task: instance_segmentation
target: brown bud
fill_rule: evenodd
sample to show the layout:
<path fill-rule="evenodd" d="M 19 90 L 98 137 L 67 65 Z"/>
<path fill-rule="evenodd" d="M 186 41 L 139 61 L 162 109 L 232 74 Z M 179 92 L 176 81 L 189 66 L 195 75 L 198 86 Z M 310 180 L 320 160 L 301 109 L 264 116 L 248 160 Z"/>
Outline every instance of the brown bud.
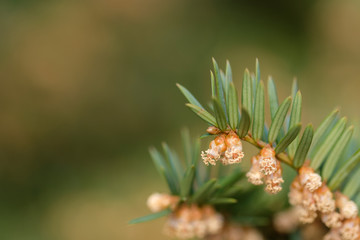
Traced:
<path fill-rule="evenodd" d="M 209 126 L 211 127 L 208 127 L 206 131 L 210 134 L 215 135 L 219 134 L 221 132 L 219 128 L 218 130 L 218 128 L 214 126 Z"/>

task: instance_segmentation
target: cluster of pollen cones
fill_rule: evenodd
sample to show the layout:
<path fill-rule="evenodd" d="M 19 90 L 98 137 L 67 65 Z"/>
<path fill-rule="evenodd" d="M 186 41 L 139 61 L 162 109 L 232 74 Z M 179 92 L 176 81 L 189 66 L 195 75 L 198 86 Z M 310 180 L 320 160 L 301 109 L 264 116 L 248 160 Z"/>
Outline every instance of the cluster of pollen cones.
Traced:
<path fill-rule="evenodd" d="M 321 179 L 320 175 L 314 172 L 314 170 L 305 165 L 299 169 L 299 175 L 294 180 L 291 185 L 289 195 L 289 203 L 295 207 L 296 213 L 301 223 L 311 223 L 318 217 L 331 230 L 325 235 L 324 240 L 353 240 L 360 239 L 360 229 L 357 205 L 340 192 L 333 193 Z"/>
<path fill-rule="evenodd" d="M 282 190 L 282 186 L 281 185 L 284 181 L 282 177 L 282 171 L 280 161 L 275 158 L 275 152 L 273 148 L 269 147 L 264 147 L 260 152 L 260 153 L 252 158 L 251 163 L 252 164 L 250 169 L 246 175 L 249 182 L 255 185 L 259 185 L 266 184 L 265 191 L 272 194 L 276 194 Z"/>
<path fill-rule="evenodd" d="M 198 206 L 194 204 L 188 205 L 184 203 L 179 205 L 179 198 L 176 196 L 172 196 L 167 194 L 153 193 L 148 199 L 147 204 L 150 210 L 154 212 L 158 212 L 165 209 L 170 208 L 173 210 L 165 224 L 164 231 L 167 235 L 181 239 L 204 238 L 211 235 L 218 234 L 222 231 L 224 223 L 224 218 L 220 213 L 216 212 L 214 208 L 208 205 L 202 206 Z"/>
<path fill-rule="evenodd" d="M 297 226 L 299 222 L 303 224 L 313 223 L 318 218 L 331 230 L 324 236 L 324 240 L 360 240 L 360 220 L 357 205 L 346 196 L 339 192 L 333 193 L 322 180 L 320 175 L 315 172 L 309 165 L 308 160 L 298 171 L 298 175 L 291 184 L 289 195 L 289 201 L 293 208 L 286 213 L 282 213 L 275 216 L 274 226 L 281 232 L 288 232 L 294 230 Z M 227 239 L 235 230 L 231 228 L 224 223 L 224 217 L 211 206 L 200 206 L 193 204 L 189 205 L 184 203 L 180 203 L 179 197 L 165 194 L 155 193 L 149 197 L 147 204 L 151 211 L 156 212 L 170 208 L 172 211 L 165 225 L 165 232 L 171 236 L 183 239 L 195 238 L 216 239 L 211 237 L 227 234 Z M 282 177 L 282 170 L 280 162 L 276 157 L 275 151 L 269 144 L 261 149 L 258 155 L 252 157 L 251 162 L 251 167 L 246 176 L 249 182 L 255 185 L 260 185 L 265 184 L 265 191 L 271 194 L 276 194 L 282 190 L 282 184 L 284 181 Z M 218 161 L 225 165 L 239 163 L 244 159 L 244 154 L 241 141 L 238 135 L 233 131 L 221 132 L 217 127 L 210 127 L 206 130 L 211 134 L 216 135 L 215 139 L 210 142 L 208 149 L 200 154 L 205 165 L 216 165 Z M 244 233 L 249 231 L 241 228 L 234 228 L 240 230 Z M 253 234 L 261 237 L 253 239 L 263 239 L 260 234 Z M 242 239 L 252 239 L 244 237 Z"/>
<path fill-rule="evenodd" d="M 209 145 L 209 149 L 205 151 L 202 151 L 201 155 L 203 162 L 207 165 L 215 165 L 219 161 L 225 165 L 240 163 L 244 156 L 244 154 L 241 141 L 237 134 L 233 131 L 230 131 L 228 134 L 222 133 L 215 137 L 215 139 L 211 141 Z M 208 132 L 214 133 L 216 130 L 210 127 L 208 130 Z"/>
<path fill-rule="evenodd" d="M 210 142 L 209 147 L 206 151 L 202 151 L 201 156 L 205 165 L 215 165 L 219 161 L 224 165 L 240 163 L 244 157 L 244 154 L 241 141 L 238 135 L 233 130 L 226 133 L 222 133 L 215 127 L 210 127 L 206 130 L 211 134 L 216 134 L 215 139 Z M 276 158 L 274 148 L 267 146 L 262 149 L 258 155 L 252 158 L 252 166 L 249 172 L 247 173 L 248 181 L 256 185 L 266 184 L 265 190 L 269 193 L 275 194 L 281 191 L 282 187 L 281 185 L 284 181 L 282 177 L 282 171 L 280 163 Z"/>

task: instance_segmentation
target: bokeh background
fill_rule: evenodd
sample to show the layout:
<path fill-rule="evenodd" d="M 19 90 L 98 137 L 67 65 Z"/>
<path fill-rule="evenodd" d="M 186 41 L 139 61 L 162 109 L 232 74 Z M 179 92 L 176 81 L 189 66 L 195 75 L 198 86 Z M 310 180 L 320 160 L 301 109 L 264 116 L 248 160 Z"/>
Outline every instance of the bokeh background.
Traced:
<path fill-rule="evenodd" d="M 255 58 L 259 57 L 263 81 L 271 74 L 278 85 L 280 98 L 284 99 L 290 92 L 292 78 L 296 76 L 303 94 L 304 122 L 312 121 L 316 127 L 322 118 L 336 106 L 340 106 L 344 114 L 355 120 L 359 119 L 360 57 L 360 2 L 356 0 L 272 0 L 197 0 L 87 0 L 1 0 L 0 5 L 0 240 L 66 240 L 165 239 L 161 233 L 162 220 L 128 227 L 127 220 L 149 213 L 145 205 L 146 197 L 153 192 L 167 189 L 157 174 L 147 153 L 148 145 L 158 146 L 165 140 L 176 149 L 180 149 L 179 130 L 187 125 L 195 136 L 199 136 L 206 126 L 184 106 L 185 100 L 174 85 L 179 82 L 186 86 L 202 101 L 207 102 L 210 94 L 209 73 L 212 56 L 223 66 L 227 58 L 231 61 L 235 83 L 238 87 L 245 67 L 254 68 Z"/>

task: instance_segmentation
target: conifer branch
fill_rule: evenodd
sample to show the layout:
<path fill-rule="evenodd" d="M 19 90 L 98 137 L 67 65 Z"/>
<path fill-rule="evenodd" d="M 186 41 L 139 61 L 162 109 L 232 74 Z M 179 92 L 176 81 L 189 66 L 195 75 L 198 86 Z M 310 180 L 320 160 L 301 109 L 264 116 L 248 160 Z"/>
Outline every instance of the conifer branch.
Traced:
<path fill-rule="evenodd" d="M 239 97 L 233 80 L 230 63 L 226 61 L 226 71 L 222 71 L 214 58 L 213 61 L 214 70 L 210 71 L 211 93 L 211 108 L 207 109 L 183 86 L 177 83 L 177 86 L 189 102 L 185 104 L 198 116 L 210 125 L 202 138 L 214 136 L 207 150 L 200 153 L 204 164 L 198 164 L 199 150 L 199 140 L 192 141 L 188 131 L 182 131 L 182 142 L 184 146 L 185 159 L 180 160 L 177 155 L 167 144 L 163 144 L 163 153 L 152 147 L 150 153 L 156 168 L 167 184 L 170 194 L 162 194 L 156 193 L 150 196 L 147 203 L 153 214 L 133 220 L 129 223 L 137 223 L 151 220 L 168 215 L 170 224 L 167 230 L 179 238 L 189 238 L 189 236 L 204 238 L 208 234 L 219 233 L 226 223 L 245 218 L 248 225 L 251 216 L 255 219 L 261 219 L 268 224 L 275 210 L 270 197 L 253 185 L 265 185 L 265 193 L 276 194 L 282 190 L 282 183 L 287 180 L 280 163 L 286 164 L 295 170 L 297 174 L 290 187 L 289 203 L 296 207 L 296 213 L 292 212 L 301 223 L 312 223 L 318 215 L 323 223 L 332 230 L 327 235 L 339 235 L 337 239 L 355 239 L 359 238 L 360 220 L 358 216 L 358 207 L 355 202 L 360 203 L 360 183 L 357 177 L 360 167 L 360 151 L 353 147 L 360 145 L 359 137 L 354 135 L 355 129 L 353 125 L 348 126 L 347 117 L 339 118 L 339 110 L 336 109 L 328 115 L 315 131 L 311 124 L 307 124 L 301 136 L 302 96 L 295 79 L 293 83 L 290 96 L 281 102 L 278 98 L 276 86 L 272 77 L 268 77 L 267 88 L 271 119 L 270 125 L 265 120 L 265 85 L 261 79 L 259 60 L 255 64 L 255 73 L 245 70 L 242 85 L 241 97 Z M 252 157 L 250 169 L 246 174 L 240 166 L 246 152 L 243 151 L 242 140 L 260 149 L 259 154 Z M 183 224 L 189 224 L 193 232 L 183 233 Z M 192 227 L 195 223 L 201 224 L 202 234 Z M 251 211 L 261 212 L 263 208 L 264 214 L 253 217 Z M 230 172 L 227 167 L 221 165 L 236 165 L 234 171 Z M 252 185 L 247 185 L 242 180 L 246 177 Z M 207 221 L 214 221 L 211 226 L 217 229 L 210 229 Z M 183 214 L 190 222 L 183 223 Z M 255 201 L 258 199 L 266 199 L 265 203 Z M 218 169 L 213 172 L 212 167 L 216 165 Z M 241 105 L 237 100 L 241 98 Z M 250 211 L 248 216 L 245 211 Z"/>

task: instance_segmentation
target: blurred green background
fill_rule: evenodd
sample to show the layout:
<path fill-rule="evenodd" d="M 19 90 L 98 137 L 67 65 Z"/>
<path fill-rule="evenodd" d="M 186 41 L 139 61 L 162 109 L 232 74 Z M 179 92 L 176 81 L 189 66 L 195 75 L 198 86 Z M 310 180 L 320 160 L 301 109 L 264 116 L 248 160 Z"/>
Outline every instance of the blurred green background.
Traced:
<path fill-rule="evenodd" d="M 231 61 L 235 83 L 239 88 L 245 66 L 254 69 L 255 57 L 259 57 L 263 81 L 270 73 L 277 83 L 281 100 L 289 94 L 293 77 L 297 76 L 303 94 L 304 122 L 312 121 L 316 127 L 324 116 L 336 106 L 340 106 L 344 114 L 355 120 L 359 118 L 360 56 L 360 2 L 356 0 L 295 0 L 242 0 L 208 1 L 172 0 L 81 0 L 1 0 L 0 5 L 0 226 L 0 240 L 65 240 L 166 239 L 161 235 L 162 220 L 135 226 L 127 226 L 127 220 L 149 213 L 145 204 L 147 196 L 156 191 L 165 191 L 165 186 L 158 176 L 147 153 L 148 145 L 158 146 L 164 140 L 179 150 L 179 130 L 187 125 L 197 137 L 207 126 L 184 106 L 185 100 L 174 85 L 179 82 L 190 89 L 202 101 L 208 101 L 210 93 L 209 74 L 212 55 L 223 67 L 226 59 Z"/>

